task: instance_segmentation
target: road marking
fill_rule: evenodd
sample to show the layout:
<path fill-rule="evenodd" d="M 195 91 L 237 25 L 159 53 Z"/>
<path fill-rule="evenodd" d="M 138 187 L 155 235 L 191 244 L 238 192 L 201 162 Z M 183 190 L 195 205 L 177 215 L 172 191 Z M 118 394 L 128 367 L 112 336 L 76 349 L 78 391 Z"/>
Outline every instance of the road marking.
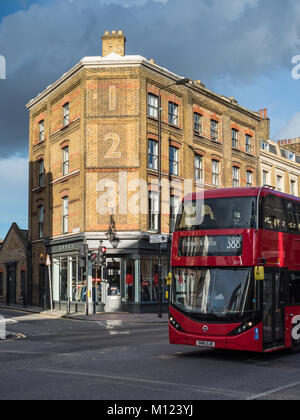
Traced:
<path fill-rule="evenodd" d="M 109 335 L 130 335 L 130 331 L 119 331 L 109 330 Z"/>
<path fill-rule="evenodd" d="M 225 395 L 232 398 L 235 397 L 239 397 L 245 399 L 249 398 L 249 393 L 242 392 L 238 391 L 232 391 L 225 389 L 212 388 L 195 386 L 195 385 L 184 384 L 155 380 L 143 378 L 101 374 L 81 372 L 74 372 L 65 370 L 51 369 L 32 369 L 35 371 L 47 373 L 67 375 L 83 377 L 97 378 L 100 379 L 112 381 L 135 383 L 157 386 L 163 386 L 179 388 L 183 391 L 214 394 Z"/>
<path fill-rule="evenodd" d="M 247 400 L 254 400 L 262 398 L 266 396 L 289 389 L 300 385 L 300 381 L 295 383 L 273 389 L 247 398 Z"/>

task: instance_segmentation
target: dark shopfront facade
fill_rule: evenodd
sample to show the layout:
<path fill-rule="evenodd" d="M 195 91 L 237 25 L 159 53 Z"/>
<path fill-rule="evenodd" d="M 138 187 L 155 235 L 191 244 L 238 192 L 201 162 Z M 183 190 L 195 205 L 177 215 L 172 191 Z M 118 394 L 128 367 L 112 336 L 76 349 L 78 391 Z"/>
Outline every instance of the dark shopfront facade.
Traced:
<path fill-rule="evenodd" d="M 51 258 L 51 268 L 52 288 L 54 307 L 58 309 L 66 309 L 69 304 L 71 312 L 86 312 L 87 299 L 89 303 L 89 313 L 93 312 L 95 308 L 97 312 L 105 311 L 109 312 L 122 311 L 139 313 L 144 312 L 156 312 L 158 307 L 158 258 L 161 254 L 163 284 L 164 310 L 168 310 L 168 303 L 165 298 L 167 289 L 165 278 L 169 271 L 169 263 L 170 243 L 166 244 L 166 249 L 160 253 L 158 244 L 149 244 L 149 234 L 118 233 L 119 245 L 115 250 L 104 235 L 94 234 L 66 236 L 48 241 L 46 243 L 47 252 Z M 88 272 L 88 277 L 86 281 L 85 269 L 80 267 L 80 247 L 87 240 L 90 253 L 98 251 L 100 243 L 107 248 L 107 266 L 106 273 L 102 276 L 100 270 L 93 266 L 89 257 Z M 94 302 L 98 303 L 94 307 Z"/>

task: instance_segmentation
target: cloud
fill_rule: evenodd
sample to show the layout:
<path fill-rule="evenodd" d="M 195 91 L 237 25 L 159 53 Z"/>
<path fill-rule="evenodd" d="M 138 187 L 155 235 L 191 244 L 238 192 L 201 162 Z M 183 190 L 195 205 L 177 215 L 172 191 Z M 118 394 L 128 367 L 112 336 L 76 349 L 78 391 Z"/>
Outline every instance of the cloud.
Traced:
<path fill-rule="evenodd" d="M 18 223 L 20 227 L 26 227 L 27 226 L 28 178 L 28 157 L 13 156 L 9 158 L 0 159 L 0 195 L 1 199 L 0 214 L 0 238 L 4 238 L 10 225 L 14 221 Z"/>
<path fill-rule="evenodd" d="M 277 135 L 277 139 L 290 139 L 295 138 L 300 136 L 300 112 L 298 112 L 290 118 L 281 130 L 280 129 Z"/>
<path fill-rule="evenodd" d="M 101 36 L 105 30 L 123 30 L 127 38 L 127 53 L 143 55 L 148 58 L 154 58 L 157 63 L 181 75 L 203 80 L 210 88 L 215 81 L 225 77 L 246 84 L 262 74 L 270 74 L 281 68 L 290 69 L 291 57 L 300 53 L 300 7 L 297 0 L 202 0 L 48 0 L 39 4 L 32 4 L 25 10 L 21 10 L 3 19 L 0 25 L 0 54 L 5 57 L 7 65 L 7 79 L 0 82 L 0 156 L 10 156 L 17 151 L 24 154 L 27 152 L 28 135 L 28 117 L 25 104 L 66 71 L 84 56 L 101 54 Z"/>

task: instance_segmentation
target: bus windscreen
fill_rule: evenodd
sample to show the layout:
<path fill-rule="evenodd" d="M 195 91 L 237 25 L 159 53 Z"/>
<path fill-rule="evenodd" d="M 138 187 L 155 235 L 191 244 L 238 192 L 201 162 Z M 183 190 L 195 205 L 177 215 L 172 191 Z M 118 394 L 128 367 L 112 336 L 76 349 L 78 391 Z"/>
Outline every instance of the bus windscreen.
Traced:
<path fill-rule="evenodd" d="M 258 310 L 258 300 L 256 286 L 251 269 L 230 269 L 208 268 L 199 269 L 189 268 L 175 268 L 173 273 L 174 277 L 174 285 L 173 290 L 172 303 L 185 312 L 194 315 L 198 315 L 205 319 L 221 318 L 228 319 L 252 315 Z"/>
<path fill-rule="evenodd" d="M 182 204 L 177 217 L 176 227 L 176 231 L 200 230 L 221 229 L 250 229 L 255 227 L 256 215 L 256 197 L 227 197 L 223 198 L 213 198 L 194 201 L 184 201 Z"/>

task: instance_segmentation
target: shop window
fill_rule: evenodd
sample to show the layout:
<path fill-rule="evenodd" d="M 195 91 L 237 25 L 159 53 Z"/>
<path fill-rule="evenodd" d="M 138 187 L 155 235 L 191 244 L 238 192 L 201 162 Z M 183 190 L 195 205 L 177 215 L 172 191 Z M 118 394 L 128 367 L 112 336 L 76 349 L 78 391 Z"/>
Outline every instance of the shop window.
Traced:
<path fill-rule="evenodd" d="M 134 302 L 135 300 L 135 264 L 134 260 L 127 260 L 126 262 L 126 266 L 125 287 L 125 301 L 128 302 Z"/>

